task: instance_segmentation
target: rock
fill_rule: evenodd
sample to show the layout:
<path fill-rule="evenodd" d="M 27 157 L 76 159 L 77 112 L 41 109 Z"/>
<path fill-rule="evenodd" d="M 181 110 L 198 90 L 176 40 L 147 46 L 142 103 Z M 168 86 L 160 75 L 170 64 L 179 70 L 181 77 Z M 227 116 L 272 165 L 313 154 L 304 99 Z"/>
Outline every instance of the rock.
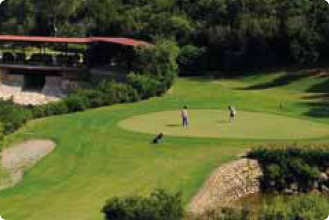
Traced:
<path fill-rule="evenodd" d="M 206 182 L 199 192 L 192 200 L 189 206 L 190 211 L 198 214 L 202 213 L 213 208 L 220 206 L 224 206 L 235 200 L 255 193 L 260 192 L 260 184 L 259 179 L 262 175 L 262 171 L 256 160 L 240 159 L 227 164 L 220 167 L 216 170 L 214 172 Z"/>

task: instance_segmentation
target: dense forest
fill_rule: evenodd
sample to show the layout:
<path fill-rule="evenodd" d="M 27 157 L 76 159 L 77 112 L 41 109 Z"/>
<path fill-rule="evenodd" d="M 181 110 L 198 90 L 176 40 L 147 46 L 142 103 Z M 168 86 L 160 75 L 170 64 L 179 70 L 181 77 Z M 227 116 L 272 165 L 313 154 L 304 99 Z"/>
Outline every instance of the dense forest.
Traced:
<path fill-rule="evenodd" d="M 130 37 L 152 42 L 159 38 L 170 39 L 177 42 L 180 47 L 180 54 L 178 58 L 181 73 L 196 73 L 200 70 L 215 71 L 221 70 L 225 71 L 240 70 L 255 68 L 272 67 L 282 65 L 314 65 L 326 59 L 329 55 L 329 4 L 323 0 L 170 0 L 53 0 L 49 1 L 39 0 L 5 0 L 0 7 L 0 34 L 27 34 L 53 36 L 111 36 Z"/>

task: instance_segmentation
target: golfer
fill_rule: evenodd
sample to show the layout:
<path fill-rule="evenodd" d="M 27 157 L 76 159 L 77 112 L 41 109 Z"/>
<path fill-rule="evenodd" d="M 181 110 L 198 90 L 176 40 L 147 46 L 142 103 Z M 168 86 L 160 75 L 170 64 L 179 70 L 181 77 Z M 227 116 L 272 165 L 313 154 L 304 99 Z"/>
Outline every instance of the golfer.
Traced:
<path fill-rule="evenodd" d="M 236 114 L 236 111 L 234 107 L 230 105 L 231 106 L 228 106 L 229 113 L 230 117 L 230 122 L 233 122 L 235 118 Z"/>
<path fill-rule="evenodd" d="M 183 127 L 187 127 L 188 125 L 188 119 L 187 106 L 184 106 L 182 111 L 181 112 L 182 123 Z"/>

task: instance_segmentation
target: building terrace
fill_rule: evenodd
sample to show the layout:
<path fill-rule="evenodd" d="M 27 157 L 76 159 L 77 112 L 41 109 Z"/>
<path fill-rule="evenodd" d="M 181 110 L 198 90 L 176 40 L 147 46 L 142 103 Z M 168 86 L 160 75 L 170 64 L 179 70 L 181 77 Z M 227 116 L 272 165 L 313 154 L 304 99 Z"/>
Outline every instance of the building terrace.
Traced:
<path fill-rule="evenodd" d="M 129 71 L 133 56 L 133 47 L 144 45 L 150 45 L 149 43 L 128 38 L 106 37 L 55 37 L 33 36 L 0 35 L 0 73 L 1 71 L 0 97 L 5 98 L 13 98 L 15 102 L 22 104 L 43 104 L 51 101 L 55 101 L 63 97 L 82 80 L 82 71 L 87 70 L 95 75 L 109 76 L 115 72 L 125 72 Z M 31 93 L 38 98 L 32 98 Z M 30 94 L 26 99 L 25 94 Z"/>

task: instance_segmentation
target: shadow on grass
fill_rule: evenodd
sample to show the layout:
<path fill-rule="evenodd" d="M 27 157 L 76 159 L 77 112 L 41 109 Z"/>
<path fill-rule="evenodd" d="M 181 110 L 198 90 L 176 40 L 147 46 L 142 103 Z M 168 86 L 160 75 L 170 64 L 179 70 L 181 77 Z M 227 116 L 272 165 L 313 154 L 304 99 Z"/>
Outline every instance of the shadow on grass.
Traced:
<path fill-rule="evenodd" d="M 295 81 L 301 80 L 301 79 L 309 77 L 309 75 L 304 73 L 288 73 L 285 75 L 281 76 L 277 78 L 272 81 L 266 82 L 261 84 L 249 86 L 249 87 L 242 88 L 242 90 L 255 90 L 268 89 L 276 87 L 285 86 Z"/>
<path fill-rule="evenodd" d="M 218 120 L 220 121 L 216 121 L 216 123 L 220 124 L 229 123 L 231 122 L 228 120 Z"/>
<path fill-rule="evenodd" d="M 188 77 L 182 77 L 180 78 L 184 78 L 188 80 L 188 81 L 195 82 L 201 82 L 199 83 L 207 82 L 211 82 L 218 81 L 221 79 L 209 76 L 190 76 Z"/>
<path fill-rule="evenodd" d="M 328 79 L 323 82 L 319 84 L 313 86 L 308 89 L 307 92 L 314 93 L 325 93 L 329 94 L 329 75 L 325 76 L 319 76 L 319 78 L 326 78 Z"/>
<path fill-rule="evenodd" d="M 303 98 L 311 101 L 305 104 L 309 107 L 309 111 L 303 114 L 308 116 L 321 118 L 325 118 L 329 117 L 329 76 L 326 76 L 328 79 L 321 83 L 313 86 L 306 91 L 312 93 L 314 93 L 313 94 L 305 98 Z M 315 93 L 320 93 L 318 94 L 314 94 Z"/>
<path fill-rule="evenodd" d="M 309 111 L 307 111 L 304 115 L 312 117 L 323 118 L 329 118 L 329 99 L 324 100 L 319 102 L 309 103 L 306 104 L 309 106 Z"/>
<path fill-rule="evenodd" d="M 179 127 L 181 125 L 177 124 L 168 124 L 165 126 L 170 127 Z"/>

